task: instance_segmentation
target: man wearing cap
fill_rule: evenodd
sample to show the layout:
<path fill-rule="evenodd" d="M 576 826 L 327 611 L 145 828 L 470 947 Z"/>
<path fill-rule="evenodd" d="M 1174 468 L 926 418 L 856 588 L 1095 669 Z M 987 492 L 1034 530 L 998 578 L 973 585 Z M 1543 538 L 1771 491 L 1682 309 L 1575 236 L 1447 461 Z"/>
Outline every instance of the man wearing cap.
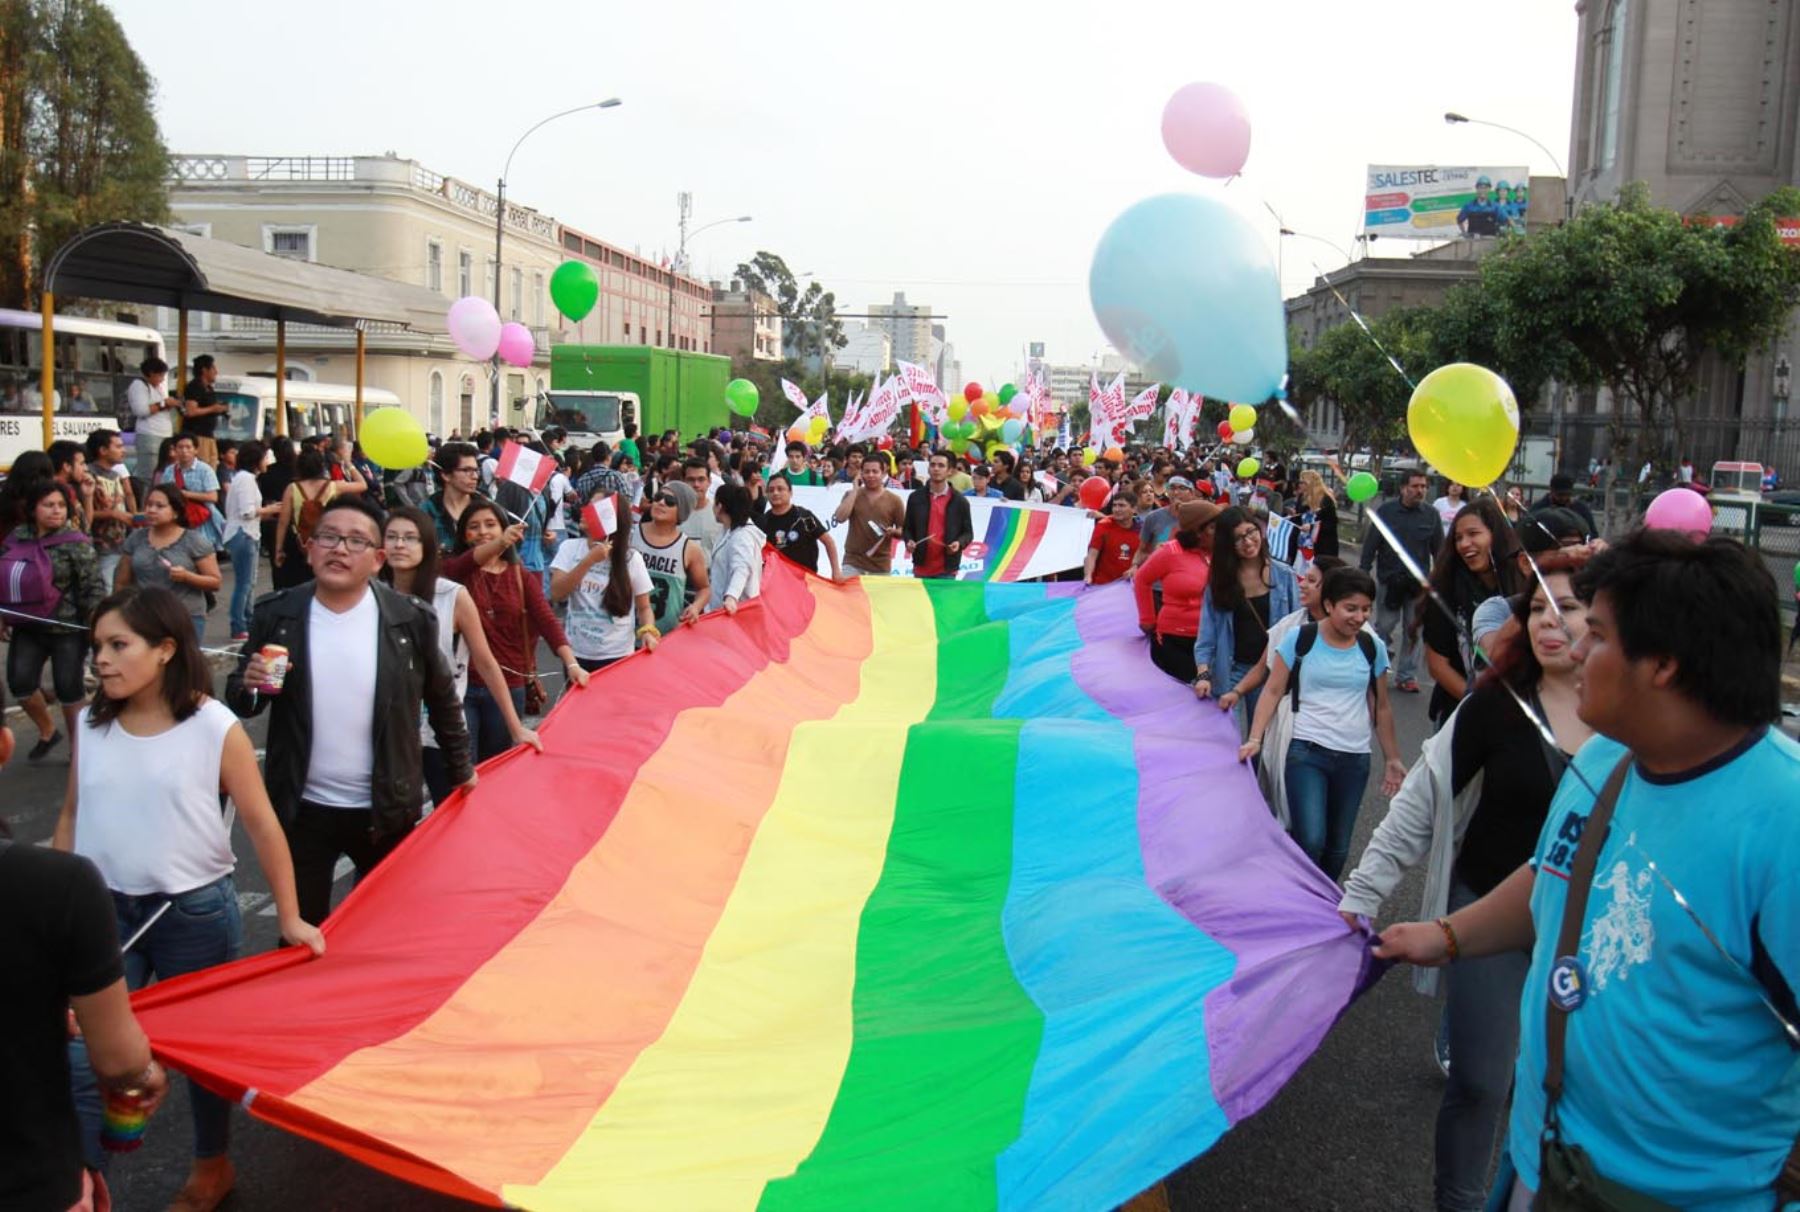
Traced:
<path fill-rule="evenodd" d="M 1501 218 L 1500 208 L 1491 196 L 1492 181 L 1485 174 L 1478 177 L 1475 184 L 1475 196 L 1460 209 L 1456 221 L 1462 235 L 1472 237 L 1490 237 L 1498 235 Z"/>
<path fill-rule="evenodd" d="M 1194 482 L 1185 475 L 1175 474 L 1167 478 L 1164 485 L 1167 504 L 1144 515 L 1140 522 L 1141 544 L 1133 566 L 1141 566 L 1151 553 L 1174 532 L 1178 523 L 1178 509 L 1184 503 L 1197 498 Z"/>
<path fill-rule="evenodd" d="M 1599 529 L 1589 506 L 1574 496 L 1574 482 L 1571 475 L 1564 473 L 1557 473 L 1552 476 L 1548 494 L 1532 506 L 1530 512 L 1534 514 L 1553 509 L 1557 509 L 1572 512 L 1586 525 L 1585 539 L 1599 535 Z"/>

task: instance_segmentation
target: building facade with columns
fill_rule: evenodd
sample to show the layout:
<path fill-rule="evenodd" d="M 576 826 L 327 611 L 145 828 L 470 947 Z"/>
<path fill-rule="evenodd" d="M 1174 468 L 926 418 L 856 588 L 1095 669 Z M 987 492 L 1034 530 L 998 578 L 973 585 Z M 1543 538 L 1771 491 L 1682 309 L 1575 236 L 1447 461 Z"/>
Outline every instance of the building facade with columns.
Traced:
<path fill-rule="evenodd" d="M 174 226 L 264 251 L 424 286 L 443 295 L 445 306 L 466 294 L 496 299 L 501 318 L 530 328 L 538 352 L 531 367 L 500 367 L 500 420 L 504 424 L 532 424 L 537 393 L 549 386 L 549 347 L 564 342 L 656 344 L 711 351 L 707 286 L 512 200 L 507 200 L 500 262 L 495 262 L 495 195 L 392 154 L 342 157 L 173 156 L 169 196 Z M 368 328 L 367 382 L 395 393 L 433 434 L 469 434 L 492 423 L 490 365 L 462 356 L 443 331 Z M 274 324 L 237 317 L 197 315 L 190 318 L 190 353 L 212 353 L 226 373 L 273 373 L 275 346 Z M 353 379 L 353 333 L 290 324 L 286 338 L 289 376 L 346 383 Z M 557 313 L 549 297 L 549 278 L 558 265 L 571 258 L 592 265 L 602 287 L 595 309 L 577 325 Z M 171 332 L 176 319 L 161 315 L 157 326 Z"/>

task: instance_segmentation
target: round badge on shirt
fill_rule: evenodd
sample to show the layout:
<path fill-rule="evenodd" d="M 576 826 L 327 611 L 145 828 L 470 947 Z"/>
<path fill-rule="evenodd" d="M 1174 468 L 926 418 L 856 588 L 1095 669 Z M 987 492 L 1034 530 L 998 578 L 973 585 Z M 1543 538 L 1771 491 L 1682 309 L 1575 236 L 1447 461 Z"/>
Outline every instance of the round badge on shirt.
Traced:
<path fill-rule="evenodd" d="M 1584 1003 L 1587 995 L 1587 974 L 1578 956 L 1561 956 L 1556 961 L 1549 976 L 1549 994 L 1552 1004 L 1566 1013 L 1575 1011 Z"/>

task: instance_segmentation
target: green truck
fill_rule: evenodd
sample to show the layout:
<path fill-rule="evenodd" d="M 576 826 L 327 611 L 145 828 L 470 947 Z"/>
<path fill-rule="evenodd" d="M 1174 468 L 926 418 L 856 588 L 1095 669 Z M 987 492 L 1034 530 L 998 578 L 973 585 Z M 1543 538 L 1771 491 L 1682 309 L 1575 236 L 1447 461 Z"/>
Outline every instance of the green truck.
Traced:
<path fill-rule="evenodd" d="M 645 346 L 564 344 L 551 347 L 551 388 L 539 405 L 538 428 L 563 427 L 572 446 L 585 449 L 602 440 L 615 448 L 629 423 L 641 434 L 656 434 L 674 428 L 685 440 L 729 423 L 731 415 L 725 401 L 725 388 L 732 375 L 729 357 Z"/>

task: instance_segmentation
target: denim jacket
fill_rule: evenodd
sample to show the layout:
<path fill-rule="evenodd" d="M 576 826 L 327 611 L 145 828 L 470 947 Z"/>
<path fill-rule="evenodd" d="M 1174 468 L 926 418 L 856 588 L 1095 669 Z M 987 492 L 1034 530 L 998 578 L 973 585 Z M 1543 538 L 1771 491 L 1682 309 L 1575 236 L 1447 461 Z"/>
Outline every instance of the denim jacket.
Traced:
<path fill-rule="evenodd" d="M 1222 679 L 1230 676 L 1235 648 L 1234 612 L 1218 610 L 1214 605 L 1213 585 L 1209 584 L 1202 600 L 1201 621 L 1194 648 L 1196 668 L 1212 670 L 1215 693 L 1223 693 L 1231 687 L 1222 685 Z M 1290 566 L 1274 560 L 1269 563 L 1270 577 L 1269 617 L 1272 623 L 1299 608 L 1298 580 Z"/>

